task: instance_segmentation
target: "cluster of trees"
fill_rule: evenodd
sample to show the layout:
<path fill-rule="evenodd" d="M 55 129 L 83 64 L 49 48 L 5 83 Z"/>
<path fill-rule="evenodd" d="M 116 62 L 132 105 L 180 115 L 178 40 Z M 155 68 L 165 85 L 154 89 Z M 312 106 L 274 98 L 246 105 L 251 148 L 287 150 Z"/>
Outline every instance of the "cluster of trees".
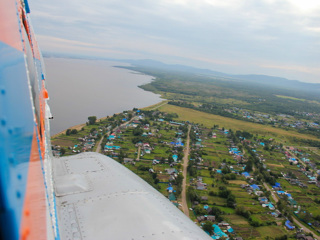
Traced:
<path fill-rule="evenodd" d="M 136 127 L 134 130 L 133 128 L 132 134 L 136 137 L 132 138 L 132 143 L 135 144 L 141 142 L 142 142 L 146 139 L 143 137 L 142 136 L 143 132 L 144 132 L 142 128 L 140 126 Z"/>
<path fill-rule="evenodd" d="M 192 186 L 188 186 L 187 191 L 187 196 L 190 201 L 193 202 L 198 201 L 196 202 L 201 202 L 201 198 L 200 197 L 196 191 Z"/>
<path fill-rule="evenodd" d="M 227 200 L 227 207 L 234 208 L 235 208 L 236 204 L 236 200 L 234 195 L 232 194 L 230 190 L 229 190 L 224 186 L 220 186 L 219 189 L 218 196 L 224 198 L 228 199 Z"/>
<path fill-rule="evenodd" d="M 272 172 L 273 171 L 268 172 L 263 166 L 256 154 L 254 153 L 248 145 L 244 144 L 245 147 L 247 151 L 250 155 L 246 164 L 246 166 L 245 170 L 248 171 L 252 171 L 253 165 L 254 163 L 258 171 L 257 172 L 258 176 L 257 177 L 259 181 L 265 181 L 269 183 L 269 184 L 273 186 L 276 182 L 279 175 Z"/>
<path fill-rule="evenodd" d="M 295 142 L 300 144 L 301 145 L 308 145 L 314 147 L 316 147 L 320 148 L 320 141 L 317 140 L 305 139 L 293 137 L 292 140 Z"/>
<path fill-rule="evenodd" d="M 200 216 L 205 215 L 209 215 L 207 214 L 213 215 L 215 216 L 216 222 L 221 222 L 223 220 L 222 215 L 226 213 L 224 212 L 217 207 L 213 206 L 210 210 L 210 212 L 209 212 L 199 205 L 195 207 L 194 206 L 194 211 L 196 214 L 196 215 Z"/>
<path fill-rule="evenodd" d="M 278 202 L 277 203 L 277 209 L 286 217 L 291 221 L 293 221 L 291 214 L 292 214 L 292 210 L 288 207 L 287 199 L 285 198 L 281 199 L 280 198 Z"/>
<path fill-rule="evenodd" d="M 75 129 L 67 129 L 66 132 L 67 137 L 68 136 L 73 134 L 77 134 L 79 132 Z"/>
<path fill-rule="evenodd" d="M 196 177 L 197 175 L 197 170 L 195 166 L 196 166 L 195 161 L 190 161 L 187 168 L 187 171 L 191 178 L 192 177 Z"/>
<path fill-rule="evenodd" d="M 178 174 L 177 178 L 175 179 L 176 189 L 176 196 L 180 196 L 180 195 L 182 191 L 182 186 L 183 178 L 184 178 L 182 174 Z"/>
<path fill-rule="evenodd" d="M 235 134 L 235 136 L 239 138 L 240 137 L 242 137 L 246 139 L 251 139 L 253 136 L 254 135 L 246 131 L 243 131 L 237 130 Z"/>
<path fill-rule="evenodd" d="M 251 217 L 251 212 L 247 210 L 242 206 L 237 206 L 235 210 L 236 214 L 244 217 L 247 219 L 249 219 L 250 215 Z"/>
<path fill-rule="evenodd" d="M 161 188 L 158 183 L 159 183 L 159 179 L 158 178 L 157 173 L 151 173 L 150 171 L 150 174 L 146 174 L 138 175 L 142 178 L 152 186 L 156 189 L 161 189 Z M 137 170 L 142 171 L 149 172 L 150 167 L 141 165 L 137 168 Z"/>
<path fill-rule="evenodd" d="M 89 122 L 87 123 L 90 125 L 94 125 L 96 123 L 97 117 L 95 116 L 89 116 L 88 119 Z"/>
<path fill-rule="evenodd" d="M 118 161 L 121 163 L 123 163 L 124 159 L 124 158 L 128 156 L 129 155 L 122 150 L 120 150 L 118 157 Z"/>
<path fill-rule="evenodd" d="M 139 125 L 138 127 L 134 128 L 132 132 L 133 135 L 136 136 L 141 136 L 142 135 L 144 131 L 143 130 Z"/>

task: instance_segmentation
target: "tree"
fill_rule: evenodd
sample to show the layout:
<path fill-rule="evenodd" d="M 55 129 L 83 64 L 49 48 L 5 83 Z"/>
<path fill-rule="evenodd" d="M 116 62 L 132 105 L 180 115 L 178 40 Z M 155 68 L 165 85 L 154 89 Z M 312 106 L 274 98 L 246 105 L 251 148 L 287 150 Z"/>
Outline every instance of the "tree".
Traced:
<path fill-rule="evenodd" d="M 168 162 L 170 165 L 173 161 L 174 163 L 174 160 L 172 156 L 170 154 L 168 157 Z"/>
<path fill-rule="evenodd" d="M 196 191 L 193 187 L 189 186 L 187 190 L 187 195 L 190 201 L 192 202 L 196 201 L 200 201 L 200 197 L 198 195 Z"/>
<path fill-rule="evenodd" d="M 248 219 L 249 218 L 251 214 L 250 211 L 246 210 L 245 209 L 243 206 L 237 206 L 235 210 L 236 214 L 244 217 Z"/>
<path fill-rule="evenodd" d="M 203 215 L 207 215 L 207 211 L 202 207 L 198 205 L 199 206 L 194 207 L 194 209 L 195 213 L 199 216 Z"/>
<path fill-rule="evenodd" d="M 253 165 L 252 161 L 249 160 L 246 164 L 245 171 L 249 172 L 252 171 L 253 167 Z"/>
<path fill-rule="evenodd" d="M 65 154 L 66 150 L 63 148 L 61 148 L 60 151 L 61 156 L 63 156 Z"/>
<path fill-rule="evenodd" d="M 135 128 L 133 131 L 133 135 L 136 136 L 141 136 L 143 133 L 143 129 L 142 129 L 139 127 Z"/>
<path fill-rule="evenodd" d="M 66 132 L 66 134 L 68 137 L 71 133 L 71 129 L 67 129 Z"/>
<path fill-rule="evenodd" d="M 95 116 L 90 116 L 88 117 L 89 123 L 89 125 L 91 125 L 95 124 L 97 117 Z"/>
<path fill-rule="evenodd" d="M 184 178 L 182 174 L 178 174 L 177 178 L 176 179 L 176 183 L 177 185 L 181 185 L 183 181 L 183 177 Z"/>
<path fill-rule="evenodd" d="M 210 221 L 206 221 L 203 226 L 203 230 L 207 232 L 211 235 L 213 234 L 213 223 Z"/>
<path fill-rule="evenodd" d="M 122 162 L 123 164 L 123 161 L 126 156 L 126 155 L 121 149 L 118 156 L 118 159 L 121 164 Z"/>
<path fill-rule="evenodd" d="M 78 132 L 76 129 L 72 129 L 71 132 L 71 134 L 77 134 Z"/>
<path fill-rule="evenodd" d="M 235 196 L 231 194 L 227 197 L 227 206 L 231 208 L 234 208 L 236 203 Z"/>

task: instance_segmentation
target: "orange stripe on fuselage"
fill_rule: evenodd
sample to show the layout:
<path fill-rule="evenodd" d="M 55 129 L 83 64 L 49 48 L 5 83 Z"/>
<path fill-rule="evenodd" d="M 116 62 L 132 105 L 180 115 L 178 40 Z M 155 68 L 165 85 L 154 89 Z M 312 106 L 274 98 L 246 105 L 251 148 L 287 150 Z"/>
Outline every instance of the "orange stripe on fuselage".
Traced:
<path fill-rule="evenodd" d="M 16 2 L 14 1 L 0 1 L 0 41 L 1 41 L 19 50 L 20 51 L 22 51 L 22 47 L 21 36 L 19 32 L 20 26 L 19 19 L 17 15 L 17 7 L 21 9 L 21 6 L 20 1 L 17 2 L 18 6 L 16 6 Z"/>
<path fill-rule="evenodd" d="M 27 186 L 25 196 L 24 205 L 22 215 L 22 220 L 20 228 L 20 240 L 39 240 L 46 239 L 47 235 L 46 200 L 45 194 L 44 177 L 42 173 L 37 140 L 36 135 L 36 131 L 34 131 L 31 150 L 29 166 L 28 173 Z"/>

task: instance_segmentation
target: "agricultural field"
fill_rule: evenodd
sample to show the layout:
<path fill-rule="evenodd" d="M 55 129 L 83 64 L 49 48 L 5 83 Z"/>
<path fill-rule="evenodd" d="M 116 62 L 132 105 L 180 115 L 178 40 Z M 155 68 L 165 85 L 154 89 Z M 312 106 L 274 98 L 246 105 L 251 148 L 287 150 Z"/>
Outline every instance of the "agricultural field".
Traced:
<path fill-rule="evenodd" d="M 317 140 L 319 139 L 311 135 L 302 134 L 292 131 L 275 128 L 271 126 L 258 124 L 225 117 L 217 115 L 206 113 L 191 109 L 187 109 L 182 107 L 166 104 L 159 108 L 159 110 L 170 113 L 176 113 L 180 117 L 176 120 L 184 121 L 188 121 L 196 123 L 201 124 L 206 127 L 212 127 L 213 124 L 216 124 L 227 129 L 240 130 L 245 131 L 250 129 L 251 133 L 269 137 L 274 138 L 280 141 L 285 141 L 290 142 L 294 138 Z"/>

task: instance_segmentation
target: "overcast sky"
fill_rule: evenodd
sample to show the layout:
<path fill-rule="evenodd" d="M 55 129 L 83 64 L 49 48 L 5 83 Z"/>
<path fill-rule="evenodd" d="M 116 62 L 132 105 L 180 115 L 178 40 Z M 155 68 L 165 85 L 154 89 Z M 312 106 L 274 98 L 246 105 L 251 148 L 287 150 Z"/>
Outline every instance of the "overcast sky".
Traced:
<path fill-rule="evenodd" d="M 181 64 L 205 68 L 232 74 L 264 74 L 283 77 L 309 82 L 320 82 L 320 0 L 314 0 L 75 0 L 29 0 L 32 21 L 42 52 L 70 53 L 74 54 L 124 59 L 153 59 L 168 63 Z"/>

